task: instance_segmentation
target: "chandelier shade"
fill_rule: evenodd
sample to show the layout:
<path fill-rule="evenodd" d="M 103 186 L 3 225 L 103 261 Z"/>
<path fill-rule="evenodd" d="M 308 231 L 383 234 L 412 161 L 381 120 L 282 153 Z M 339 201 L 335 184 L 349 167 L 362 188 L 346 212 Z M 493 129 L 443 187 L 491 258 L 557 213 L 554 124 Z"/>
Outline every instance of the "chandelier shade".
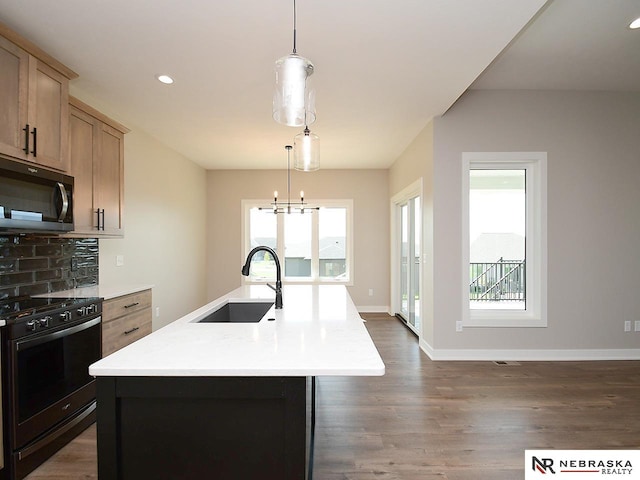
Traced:
<path fill-rule="evenodd" d="M 314 171 L 319 169 L 320 165 L 320 143 L 318 135 L 311 132 L 307 126 L 305 126 L 305 130 L 294 137 L 294 144 L 293 148 L 294 158 L 294 167 L 296 170 L 307 171 Z"/>

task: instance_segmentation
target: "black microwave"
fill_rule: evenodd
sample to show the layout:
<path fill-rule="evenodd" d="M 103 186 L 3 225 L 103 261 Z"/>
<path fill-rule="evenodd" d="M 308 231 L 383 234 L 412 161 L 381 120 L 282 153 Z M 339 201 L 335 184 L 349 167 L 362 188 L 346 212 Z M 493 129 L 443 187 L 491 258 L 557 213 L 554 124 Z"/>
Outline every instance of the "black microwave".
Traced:
<path fill-rule="evenodd" d="M 73 177 L 57 172 L 43 168 L 36 164 L 26 164 L 0 157 L 0 233 L 62 233 L 72 231 L 74 227 L 73 222 Z"/>

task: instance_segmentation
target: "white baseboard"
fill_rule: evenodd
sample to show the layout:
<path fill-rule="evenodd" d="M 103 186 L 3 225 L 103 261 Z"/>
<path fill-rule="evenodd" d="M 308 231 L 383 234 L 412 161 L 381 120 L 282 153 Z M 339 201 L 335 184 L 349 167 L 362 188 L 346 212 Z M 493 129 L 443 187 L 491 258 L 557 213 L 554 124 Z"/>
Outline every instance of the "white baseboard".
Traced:
<path fill-rule="evenodd" d="M 419 345 L 431 360 L 438 361 L 595 361 L 618 360 L 640 360 L 640 349 L 568 349 L 564 350 L 556 349 L 518 350 L 498 349 L 494 350 L 484 349 L 433 349 L 428 343 L 421 339 Z"/>
<path fill-rule="evenodd" d="M 356 307 L 359 313 L 367 312 L 374 313 L 388 313 L 389 311 L 389 307 L 387 306 L 358 306 Z"/>

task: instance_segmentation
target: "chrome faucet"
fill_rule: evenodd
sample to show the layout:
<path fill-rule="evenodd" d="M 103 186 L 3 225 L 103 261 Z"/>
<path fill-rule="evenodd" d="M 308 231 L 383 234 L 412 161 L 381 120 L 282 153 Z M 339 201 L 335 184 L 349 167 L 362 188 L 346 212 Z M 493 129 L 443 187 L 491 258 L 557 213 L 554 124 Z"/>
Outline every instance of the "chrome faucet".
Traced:
<path fill-rule="evenodd" d="M 276 252 L 272 248 L 265 246 L 258 246 L 251 250 L 248 255 L 245 263 L 242 269 L 242 276 L 248 276 L 249 274 L 251 260 L 255 253 L 259 251 L 264 251 L 268 252 L 273 256 L 276 266 L 276 274 L 277 278 L 275 287 L 269 284 L 266 285 L 276 292 L 275 305 L 275 309 L 282 309 L 283 302 L 282 301 L 282 293 L 281 270 L 280 262 Z"/>

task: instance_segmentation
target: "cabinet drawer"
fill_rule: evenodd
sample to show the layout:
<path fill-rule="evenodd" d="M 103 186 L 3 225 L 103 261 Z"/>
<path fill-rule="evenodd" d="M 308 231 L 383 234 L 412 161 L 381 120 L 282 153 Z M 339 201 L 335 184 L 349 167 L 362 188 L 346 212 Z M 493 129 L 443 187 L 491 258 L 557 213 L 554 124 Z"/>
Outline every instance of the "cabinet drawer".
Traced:
<path fill-rule="evenodd" d="M 108 355 L 141 338 L 151 333 L 152 329 L 151 308 L 146 308 L 109 322 L 102 322 L 102 331 L 103 357 Z"/>
<path fill-rule="evenodd" d="M 147 308 L 151 309 L 152 299 L 151 290 L 145 290 L 145 291 L 123 296 L 108 300 L 103 303 L 103 323 L 107 323 L 125 315 L 131 314 Z"/>

